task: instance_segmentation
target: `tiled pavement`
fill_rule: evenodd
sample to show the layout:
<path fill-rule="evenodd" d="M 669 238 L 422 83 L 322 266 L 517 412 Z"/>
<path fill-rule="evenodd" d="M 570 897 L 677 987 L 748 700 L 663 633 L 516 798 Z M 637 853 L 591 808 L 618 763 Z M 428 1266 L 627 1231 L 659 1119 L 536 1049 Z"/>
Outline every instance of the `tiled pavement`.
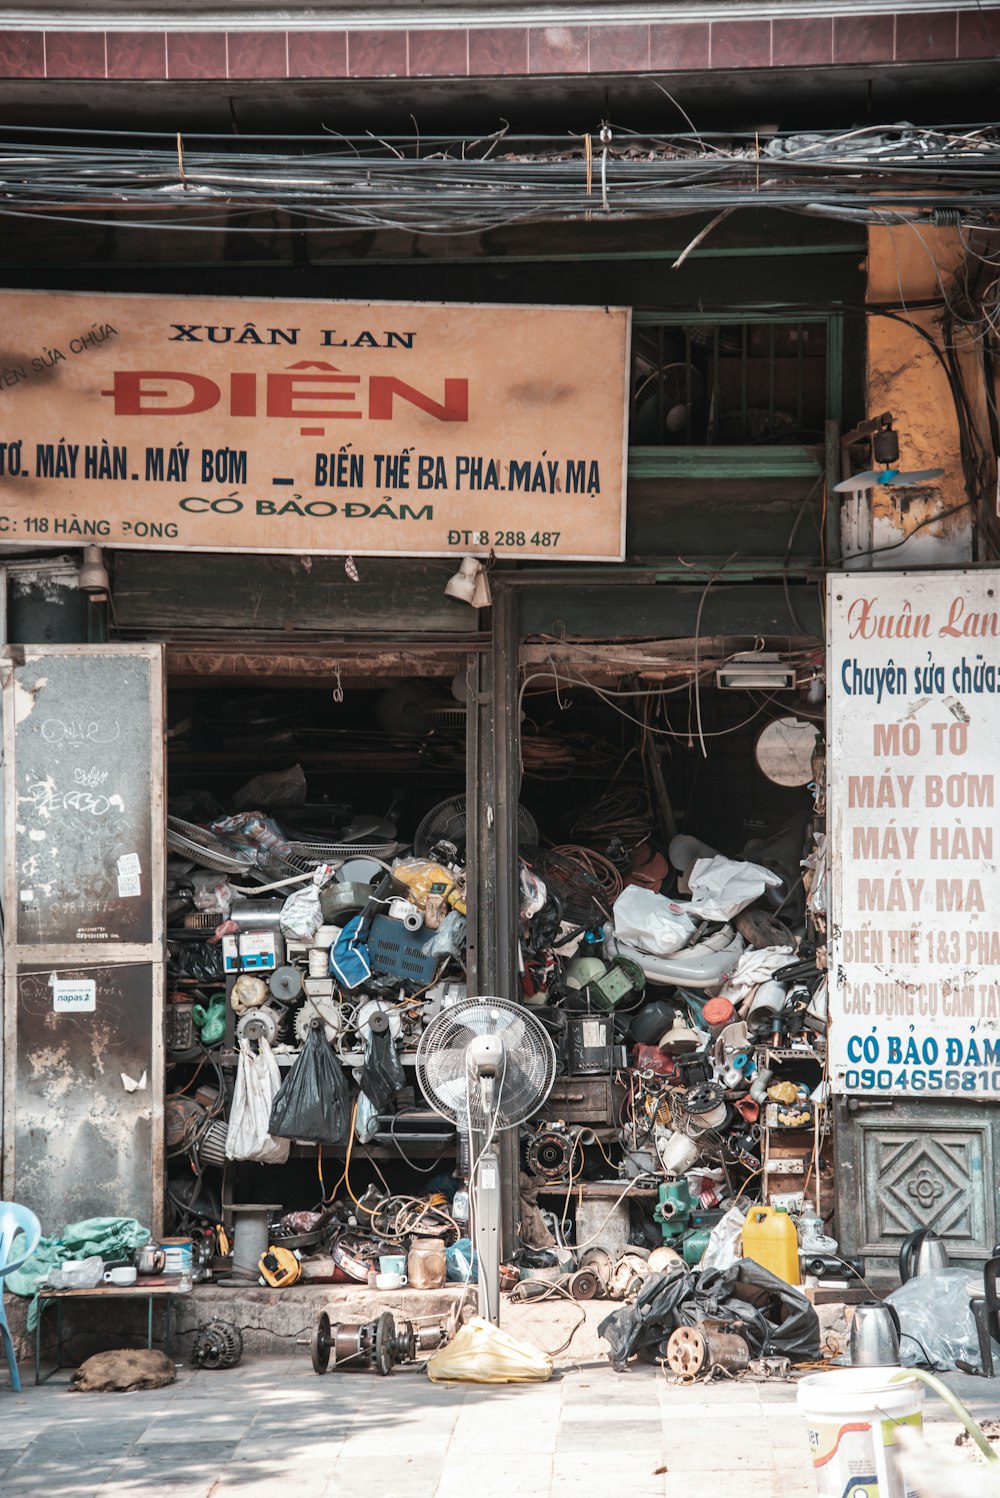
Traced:
<path fill-rule="evenodd" d="M 617 1376 L 605 1362 L 568 1367 L 546 1385 L 489 1388 L 433 1385 L 418 1366 L 398 1370 L 387 1380 L 363 1371 L 315 1376 L 304 1346 L 295 1357 L 248 1361 L 229 1373 L 179 1369 L 177 1382 L 165 1390 L 121 1395 L 70 1395 L 63 1379 L 13 1395 L 0 1372 L 0 1492 L 4 1498 L 235 1498 L 346 1498 L 580 1498 L 617 1492 L 633 1498 L 685 1498 L 731 1494 L 751 1498 L 815 1498 L 804 1432 L 792 1385 L 736 1383 L 675 1387 L 648 1366 Z M 958 1428 L 943 1405 L 928 1397 L 924 1415 L 933 1444 L 950 1444 Z M 955 1384 L 980 1415 L 996 1410 L 992 1384 L 961 1378 Z"/>

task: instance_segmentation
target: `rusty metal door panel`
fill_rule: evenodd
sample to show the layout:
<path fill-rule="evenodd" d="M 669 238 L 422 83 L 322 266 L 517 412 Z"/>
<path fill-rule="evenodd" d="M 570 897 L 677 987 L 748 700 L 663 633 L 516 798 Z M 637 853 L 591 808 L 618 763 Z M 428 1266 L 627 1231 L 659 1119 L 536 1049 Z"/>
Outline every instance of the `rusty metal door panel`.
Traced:
<path fill-rule="evenodd" d="M 7 647 L 0 669 L 3 679 L 5 881 L 3 1171 L 0 1194 L 35 1209 L 47 1234 L 58 1233 L 65 1223 L 91 1216 L 135 1216 L 155 1233 L 162 1230 L 163 1181 L 164 787 L 163 649 L 154 645 Z"/>
<path fill-rule="evenodd" d="M 17 1198 L 37 1213 L 46 1233 L 58 1233 L 64 1224 L 94 1216 L 128 1216 L 152 1226 L 161 1171 L 153 1172 L 155 1099 L 160 1089 L 152 1073 L 154 1007 L 152 966 L 145 964 L 133 966 L 20 969 L 16 979 L 17 1070 L 14 1150 Z M 90 979 L 95 983 L 95 1008 L 92 1014 L 54 1012 L 51 978 Z M 158 1147 L 163 1128 L 157 1118 L 155 1139 Z M 123 1076 L 140 1085 L 129 1091 Z"/>
<path fill-rule="evenodd" d="M 946 1240 L 950 1258 L 957 1262 L 981 1261 L 990 1256 L 998 1237 L 996 1172 L 1000 1156 L 1000 1106 L 972 1098 L 968 1102 L 900 1100 L 878 1104 L 839 1100 L 836 1111 L 836 1160 L 837 1228 L 842 1253 L 864 1255 L 873 1269 L 893 1270 L 903 1238 L 918 1228 L 928 1228 Z"/>

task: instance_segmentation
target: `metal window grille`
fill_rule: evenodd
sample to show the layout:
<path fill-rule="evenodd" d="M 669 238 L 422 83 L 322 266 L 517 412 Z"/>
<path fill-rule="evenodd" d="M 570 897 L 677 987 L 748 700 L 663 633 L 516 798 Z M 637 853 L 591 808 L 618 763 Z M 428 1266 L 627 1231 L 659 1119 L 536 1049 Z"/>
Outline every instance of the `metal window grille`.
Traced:
<path fill-rule="evenodd" d="M 650 448 L 807 445 L 823 442 L 825 421 L 839 417 L 839 321 L 833 317 L 782 319 L 758 317 L 719 319 L 698 316 L 673 321 L 656 314 L 637 314 L 633 338 L 630 446 Z"/>

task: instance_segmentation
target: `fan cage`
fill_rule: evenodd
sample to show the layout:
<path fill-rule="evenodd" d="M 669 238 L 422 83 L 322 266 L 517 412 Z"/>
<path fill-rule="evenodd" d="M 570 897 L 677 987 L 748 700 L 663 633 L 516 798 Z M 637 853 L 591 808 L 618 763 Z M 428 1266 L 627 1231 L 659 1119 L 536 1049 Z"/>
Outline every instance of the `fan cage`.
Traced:
<path fill-rule="evenodd" d="M 433 1110 L 465 1130 L 479 1129 L 494 1123 L 483 1116 L 479 1094 L 470 1084 L 466 1057 L 470 1042 L 478 1036 L 499 1036 L 504 1042 L 505 1066 L 496 1104 L 496 1129 L 514 1128 L 538 1111 L 549 1094 L 555 1077 L 556 1055 L 550 1038 L 536 1017 L 525 1007 L 500 998 L 478 997 L 460 1003 L 440 1013 L 422 1034 L 416 1057 L 416 1076 L 422 1093 Z"/>
<path fill-rule="evenodd" d="M 465 838 L 467 815 L 466 798 L 463 793 L 441 802 L 430 810 L 420 822 L 414 834 L 413 845 L 415 854 L 419 857 L 427 857 L 435 843 L 443 838 L 452 840 Z M 539 834 L 536 821 L 526 808 L 517 804 L 518 840 L 520 844 L 534 846 L 538 844 Z"/>

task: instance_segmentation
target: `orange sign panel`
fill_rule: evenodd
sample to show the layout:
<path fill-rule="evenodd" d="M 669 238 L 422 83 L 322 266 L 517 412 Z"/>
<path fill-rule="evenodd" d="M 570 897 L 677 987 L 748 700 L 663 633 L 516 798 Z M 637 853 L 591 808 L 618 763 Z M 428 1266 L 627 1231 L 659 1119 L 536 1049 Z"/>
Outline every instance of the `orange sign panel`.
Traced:
<path fill-rule="evenodd" d="M 503 555 L 583 560 L 623 557 L 630 313 L 622 308 L 443 305 L 0 292 L 7 351 L 0 372 L 0 542 L 18 545 L 95 543 L 123 547 L 362 555 Z"/>

